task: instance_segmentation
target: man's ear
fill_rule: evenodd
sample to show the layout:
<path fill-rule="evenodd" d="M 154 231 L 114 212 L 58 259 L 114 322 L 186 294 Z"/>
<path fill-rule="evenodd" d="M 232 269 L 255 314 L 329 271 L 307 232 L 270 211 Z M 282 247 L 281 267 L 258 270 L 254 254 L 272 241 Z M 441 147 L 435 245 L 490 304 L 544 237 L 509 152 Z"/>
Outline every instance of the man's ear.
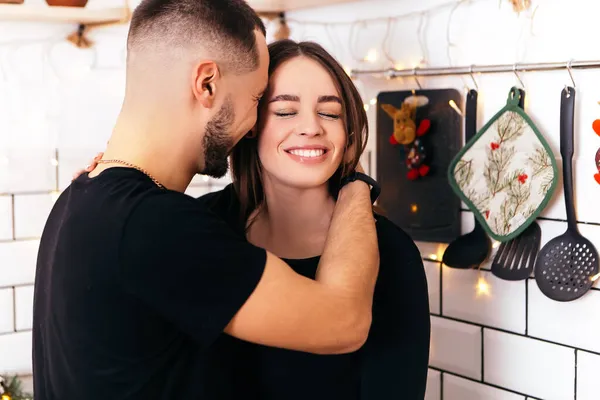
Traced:
<path fill-rule="evenodd" d="M 212 61 L 200 61 L 193 70 L 192 82 L 193 82 L 192 88 L 194 96 L 204 107 L 209 108 L 213 106 L 216 97 L 217 85 L 220 75 L 217 65 Z"/>

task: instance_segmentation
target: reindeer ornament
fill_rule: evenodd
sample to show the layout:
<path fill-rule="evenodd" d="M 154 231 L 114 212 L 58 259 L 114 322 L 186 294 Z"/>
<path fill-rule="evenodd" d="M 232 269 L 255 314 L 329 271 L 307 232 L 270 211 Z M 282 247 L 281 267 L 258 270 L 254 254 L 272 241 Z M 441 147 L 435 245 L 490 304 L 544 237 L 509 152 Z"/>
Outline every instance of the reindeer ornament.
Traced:
<path fill-rule="evenodd" d="M 421 138 L 430 130 L 431 122 L 427 119 L 422 119 L 417 126 L 416 119 L 416 111 L 418 103 L 410 100 L 414 97 L 408 97 L 399 108 L 389 104 L 381 104 L 382 109 L 391 117 L 394 122 L 394 130 L 389 140 L 390 144 L 395 146 L 400 145 L 404 146 L 406 160 L 405 161 L 408 169 L 407 176 L 408 180 L 415 180 L 428 174 L 430 169 L 426 162 L 426 149 Z"/>

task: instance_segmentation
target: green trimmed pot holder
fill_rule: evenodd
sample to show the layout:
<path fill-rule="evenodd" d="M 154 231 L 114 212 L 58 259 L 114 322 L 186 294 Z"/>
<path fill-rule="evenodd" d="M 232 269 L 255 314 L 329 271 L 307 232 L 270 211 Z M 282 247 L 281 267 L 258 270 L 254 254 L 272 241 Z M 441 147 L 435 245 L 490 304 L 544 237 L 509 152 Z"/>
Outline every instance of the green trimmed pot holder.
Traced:
<path fill-rule="evenodd" d="M 522 109 L 518 106 L 520 93 L 514 86 L 509 93 L 506 106 L 499 111 L 460 151 L 451 163 L 448 172 L 449 183 L 454 191 L 470 209 L 492 239 L 503 242 L 513 239 L 525 230 L 537 217 L 549 202 L 556 187 L 558 174 L 556 162 L 553 152 L 535 125 Z"/>

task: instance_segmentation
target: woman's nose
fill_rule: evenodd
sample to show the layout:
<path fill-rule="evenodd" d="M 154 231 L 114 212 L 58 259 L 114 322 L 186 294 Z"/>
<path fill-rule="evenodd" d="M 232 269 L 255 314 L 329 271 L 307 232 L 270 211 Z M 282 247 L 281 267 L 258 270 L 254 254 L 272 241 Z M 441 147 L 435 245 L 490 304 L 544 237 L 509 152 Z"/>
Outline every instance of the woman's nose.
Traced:
<path fill-rule="evenodd" d="M 319 120 L 317 116 L 309 115 L 311 116 L 306 116 L 302 118 L 298 130 L 298 134 L 305 136 L 317 136 L 323 134 L 323 130 Z"/>

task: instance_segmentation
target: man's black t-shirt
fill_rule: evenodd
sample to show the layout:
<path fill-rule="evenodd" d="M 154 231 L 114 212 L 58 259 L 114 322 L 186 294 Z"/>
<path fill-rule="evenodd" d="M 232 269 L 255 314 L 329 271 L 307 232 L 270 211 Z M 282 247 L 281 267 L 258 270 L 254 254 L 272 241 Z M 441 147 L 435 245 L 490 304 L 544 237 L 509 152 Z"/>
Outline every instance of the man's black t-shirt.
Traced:
<path fill-rule="evenodd" d="M 358 352 L 338 355 L 318 355 L 247 343 L 230 337 L 224 337 L 236 351 L 235 362 L 233 366 L 234 398 L 248 400 L 329 400 L 333 399 L 354 400 L 386 400 L 391 399 L 422 400 L 425 394 L 429 356 L 430 324 L 427 282 L 420 253 L 411 238 L 403 231 L 383 216 L 375 216 L 380 256 L 380 267 L 374 295 L 372 325 L 365 345 Z M 239 235 L 244 235 L 244 225 L 239 222 L 239 202 L 231 185 L 222 190 L 205 195 L 198 200 L 208 206 L 223 218 Z M 319 256 L 307 259 L 285 260 L 298 274 L 314 279 L 318 268 Z"/>
<path fill-rule="evenodd" d="M 114 400 L 230 399 L 232 387 L 226 371 L 234 362 L 236 344 L 221 333 L 255 288 L 262 275 L 266 260 L 266 252 L 249 244 L 206 206 L 184 194 L 158 188 L 144 173 L 128 168 L 110 168 L 91 180 L 85 173 L 62 193 L 49 216 L 40 244 L 35 285 L 33 339 L 34 392 L 36 400 Z"/>

